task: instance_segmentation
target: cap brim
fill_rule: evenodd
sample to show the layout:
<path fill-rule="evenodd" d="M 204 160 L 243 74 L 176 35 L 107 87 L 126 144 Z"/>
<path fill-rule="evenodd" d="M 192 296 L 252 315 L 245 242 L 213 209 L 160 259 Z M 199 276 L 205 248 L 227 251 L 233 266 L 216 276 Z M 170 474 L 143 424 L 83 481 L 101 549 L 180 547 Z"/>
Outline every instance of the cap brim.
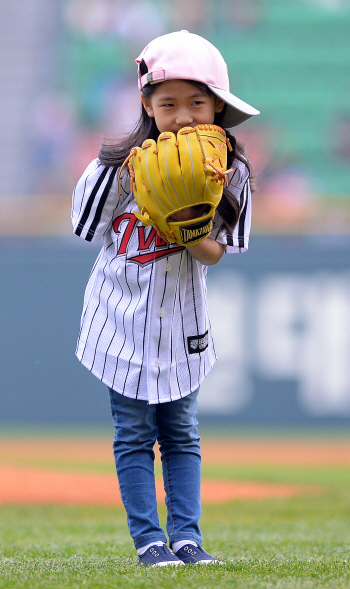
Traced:
<path fill-rule="evenodd" d="M 220 123 L 223 127 L 230 128 L 237 126 L 253 116 L 259 115 L 260 111 L 251 106 L 229 92 L 225 90 L 208 85 L 211 91 L 225 102 L 227 106 L 223 118 Z"/>

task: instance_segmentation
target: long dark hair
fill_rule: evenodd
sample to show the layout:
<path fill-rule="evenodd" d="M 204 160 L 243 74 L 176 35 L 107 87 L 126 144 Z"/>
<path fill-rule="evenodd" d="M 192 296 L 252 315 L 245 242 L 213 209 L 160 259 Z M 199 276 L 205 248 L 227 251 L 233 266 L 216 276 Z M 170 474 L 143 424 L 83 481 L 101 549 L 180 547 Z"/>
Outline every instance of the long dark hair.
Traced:
<path fill-rule="evenodd" d="M 108 166 L 121 166 L 130 153 L 131 149 L 136 146 L 141 146 L 146 139 L 152 139 L 157 140 L 160 133 L 156 125 L 154 117 L 149 117 L 142 103 L 141 104 L 141 114 L 139 119 L 130 133 L 117 142 L 105 139 L 104 138 L 99 152 L 98 157 L 102 164 Z M 226 188 L 225 188 L 217 210 L 221 221 L 221 229 L 233 230 L 238 221 L 240 210 L 240 204 L 233 194 Z M 225 130 L 228 138 L 232 147 L 232 151 L 227 151 L 227 169 L 231 168 L 235 159 L 242 161 L 247 165 L 249 172 L 251 172 L 251 167 L 247 157 L 244 145 L 238 141 L 229 131 Z M 185 80 L 195 86 L 206 95 L 214 95 L 204 83 L 190 80 Z M 147 84 L 142 90 L 144 97 L 149 99 L 158 85 Z M 215 114 L 214 124 L 221 126 L 220 121 L 222 120 L 226 106 L 225 104 L 223 111 Z"/>

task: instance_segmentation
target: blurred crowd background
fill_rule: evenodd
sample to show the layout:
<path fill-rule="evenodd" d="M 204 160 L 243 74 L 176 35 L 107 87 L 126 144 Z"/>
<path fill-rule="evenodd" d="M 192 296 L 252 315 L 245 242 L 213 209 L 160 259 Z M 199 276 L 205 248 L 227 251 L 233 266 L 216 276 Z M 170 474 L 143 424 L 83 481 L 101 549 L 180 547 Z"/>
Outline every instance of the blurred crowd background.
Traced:
<path fill-rule="evenodd" d="M 169 31 L 185 29 L 204 36 L 220 49 L 228 65 L 232 92 L 261 111 L 261 115 L 236 128 L 234 134 L 246 144 L 258 188 L 253 201 L 253 234 L 247 255 L 227 256 L 208 272 L 209 305 L 219 362 L 201 388 L 199 412 L 240 424 L 337 425 L 350 423 L 350 171 L 350 0 L 0 0 L 0 306 L 0 396 L 1 400 L 0 423 L 47 423 L 110 422 L 105 387 L 75 360 L 74 354 L 84 291 L 88 277 L 101 244 L 88 244 L 72 235 L 70 212 L 72 190 L 88 163 L 97 156 L 102 137 L 117 139 L 130 130 L 139 116 L 140 106 L 135 59 L 150 40 Z"/>
<path fill-rule="evenodd" d="M 246 144 L 258 185 L 254 211 L 254 232 L 284 232 L 340 233 L 349 231 L 350 96 L 350 0 L 143 0 L 0 0 L 0 83 L 0 159 L 1 171 L 0 196 L 1 208 L 0 233 L 59 234 L 71 231 L 67 215 L 72 189 L 88 163 L 96 156 L 102 137 L 117 138 L 130 129 L 138 117 L 140 104 L 134 60 L 146 44 L 155 37 L 175 30 L 186 29 L 204 36 L 220 49 L 228 65 L 232 92 L 261 111 L 261 115 L 236 129 L 236 136 Z"/>

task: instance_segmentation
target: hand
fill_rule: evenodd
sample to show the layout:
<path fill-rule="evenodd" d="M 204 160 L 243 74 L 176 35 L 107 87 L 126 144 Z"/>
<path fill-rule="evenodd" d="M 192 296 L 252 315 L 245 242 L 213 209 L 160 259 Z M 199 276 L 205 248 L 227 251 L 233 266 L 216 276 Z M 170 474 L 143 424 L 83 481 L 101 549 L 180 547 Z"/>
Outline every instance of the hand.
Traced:
<path fill-rule="evenodd" d="M 202 241 L 194 245 L 189 245 L 185 247 L 193 257 L 204 265 L 210 266 L 218 263 L 225 252 L 226 246 L 216 241 L 212 237 L 207 237 Z"/>

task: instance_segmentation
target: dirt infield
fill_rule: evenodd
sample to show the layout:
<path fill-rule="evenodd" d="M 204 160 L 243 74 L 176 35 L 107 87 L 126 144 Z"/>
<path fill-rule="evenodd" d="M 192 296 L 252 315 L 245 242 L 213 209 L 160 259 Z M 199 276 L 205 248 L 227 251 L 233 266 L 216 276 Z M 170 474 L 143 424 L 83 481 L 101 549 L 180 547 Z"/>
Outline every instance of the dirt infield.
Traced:
<path fill-rule="evenodd" d="M 71 504 L 120 505 L 121 502 L 116 475 L 112 473 L 80 472 L 85 464 L 87 470 L 97 466 L 113 464 L 111 443 L 106 441 L 54 440 L 16 441 L 1 440 L 0 445 L 0 503 L 43 504 Z M 226 442 L 220 441 L 202 441 L 203 462 L 207 465 L 213 464 L 230 465 L 250 464 L 255 465 L 350 465 L 350 442 L 336 441 L 299 441 L 231 440 Z M 281 497 L 293 495 L 305 491 L 305 486 L 262 483 L 209 480 L 204 479 L 202 483 L 202 501 L 214 503 L 247 498 Z M 164 501 L 164 492 L 161 479 L 156 481 L 158 499 Z"/>
<path fill-rule="evenodd" d="M 203 461 L 208 464 L 257 464 L 320 465 L 327 466 L 344 465 L 350 465 L 350 440 L 303 440 L 299 440 L 231 439 L 227 441 L 210 439 L 201 441 Z M 15 463 L 19 461 L 26 464 L 44 460 L 52 462 L 79 462 L 79 464 L 109 464 L 113 461 L 111 441 L 105 440 L 48 439 L 36 440 L 10 440 L 0 439 L 0 464 L 11 462 Z"/>
<path fill-rule="evenodd" d="M 16 503 L 25 504 L 57 504 L 122 505 L 116 475 L 84 473 L 73 473 L 3 467 L 0 471 L 1 484 L 0 495 L 0 504 Z M 235 499 L 290 496 L 301 491 L 302 487 L 295 485 L 281 485 L 208 480 L 202 480 L 202 501 L 208 503 L 213 503 L 229 501 Z M 157 497 L 159 501 L 164 501 L 164 492 L 161 479 L 156 480 Z"/>

